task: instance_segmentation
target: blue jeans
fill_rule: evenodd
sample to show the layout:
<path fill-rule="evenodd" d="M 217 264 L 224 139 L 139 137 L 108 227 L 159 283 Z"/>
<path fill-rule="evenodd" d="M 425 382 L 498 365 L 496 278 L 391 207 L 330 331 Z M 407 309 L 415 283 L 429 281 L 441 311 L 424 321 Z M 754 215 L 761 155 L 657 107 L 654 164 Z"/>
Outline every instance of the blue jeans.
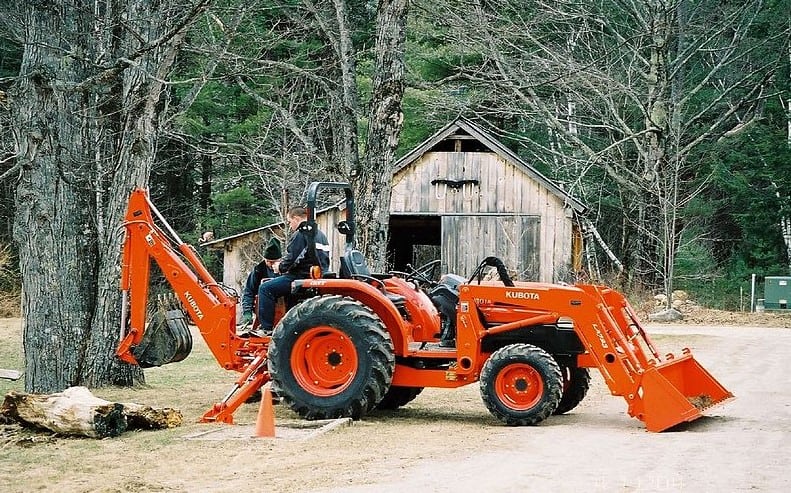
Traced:
<path fill-rule="evenodd" d="M 297 278 L 287 274 L 269 280 L 260 284 L 258 291 L 258 320 L 262 330 L 272 331 L 276 301 L 280 297 L 287 296 L 291 291 L 291 282 Z"/>

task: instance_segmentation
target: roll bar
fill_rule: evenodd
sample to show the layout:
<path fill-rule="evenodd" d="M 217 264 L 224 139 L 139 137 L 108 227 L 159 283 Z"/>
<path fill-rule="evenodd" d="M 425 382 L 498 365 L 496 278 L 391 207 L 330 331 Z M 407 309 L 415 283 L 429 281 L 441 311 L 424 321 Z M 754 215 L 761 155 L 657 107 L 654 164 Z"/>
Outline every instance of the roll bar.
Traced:
<path fill-rule="evenodd" d="M 354 235 L 356 231 L 354 199 L 351 187 L 348 183 L 342 182 L 312 182 L 309 186 L 307 192 L 307 224 L 314 232 L 316 228 L 316 199 L 318 195 L 319 189 L 332 189 L 343 190 L 345 194 L 345 220 L 340 222 L 337 226 L 340 233 L 345 235 L 346 239 L 346 249 L 354 248 Z"/>

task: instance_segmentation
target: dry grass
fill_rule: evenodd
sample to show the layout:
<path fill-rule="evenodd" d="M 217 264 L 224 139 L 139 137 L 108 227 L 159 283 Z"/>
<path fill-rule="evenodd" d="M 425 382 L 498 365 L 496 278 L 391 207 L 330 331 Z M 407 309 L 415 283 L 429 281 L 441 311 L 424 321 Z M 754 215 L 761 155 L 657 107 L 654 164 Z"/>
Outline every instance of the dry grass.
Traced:
<path fill-rule="evenodd" d="M 12 269 L 13 261 L 10 248 L 6 245 L 0 243 L 0 318 L 20 317 L 20 290 L 16 288 L 8 290 L 7 286 L 19 286 L 20 283 L 16 271 Z M 2 288 L 6 286 L 5 290 Z"/>
<path fill-rule="evenodd" d="M 186 436 L 226 426 L 197 423 L 200 416 L 229 390 L 237 374 L 221 370 L 199 336 L 192 354 L 182 362 L 146 371 L 147 385 L 142 387 L 92 389 L 94 395 L 104 399 L 180 409 L 184 416 L 184 426 L 170 430 L 127 432 L 116 438 L 99 440 L 60 437 L 0 426 L 0 484 L 4 493 L 55 490 L 64 492 L 193 491 L 262 491 L 299 492 L 371 482 L 382 479 L 395 480 L 403 467 L 448 454 L 447 444 L 452 442 L 457 453 L 471 453 L 485 439 L 508 431 L 488 413 L 480 398 L 476 384 L 456 390 L 428 389 L 409 406 L 397 412 L 377 412 L 352 427 L 307 441 L 275 439 L 205 441 L 185 440 Z M 20 319 L 0 319 L 0 367 L 23 370 Z M 234 418 L 239 425 L 254 425 L 259 404 L 247 404 L 238 410 Z M 17 381 L 0 380 L 0 396 L 12 390 L 23 391 L 23 378 Z M 278 425 L 298 417 L 282 406 L 274 406 Z M 361 471 L 359 465 L 375 457 L 376 463 Z"/>
<path fill-rule="evenodd" d="M 15 318 L 20 316 L 20 308 L 21 304 L 20 295 L 18 292 L 0 292 L 0 318 Z"/>
<path fill-rule="evenodd" d="M 185 415 L 185 426 L 171 430 L 127 433 L 115 439 L 98 440 L 63 438 L 14 430 L 5 442 L 0 439 L 0 481 L 4 492 L 44 490 L 73 491 L 237 491 L 258 484 L 257 491 L 307 491 L 395 477 L 403 467 L 448 454 L 447 443 L 454 443 L 454 453 L 469 454 L 485 439 L 507 432 L 485 411 L 474 385 L 454 391 L 428 389 L 410 406 L 397 413 L 376 414 L 348 429 L 307 442 L 273 440 L 252 440 L 207 442 L 184 440 L 185 436 L 219 426 L 196 423 L 202 413 L 228 389 L 233 377 L 219 368 L 199 339 L 191 356 L 180 363 L 146 371 L 148 386 L 132 389 L 111 388 L 93 390 L 96 395 L 105 399 L 179 408 Z M 6 367 L 22 369 L 20 323 L 18 319 L 0 320 L 0 359 Z M 254 423 L 257 405 L 245 405 L 235 415 L 239 424 Z M 0 380 L 0 393 L 22 389 L 22 381 L 12 382 Z M 294 414 L 281 406 L 276 406 L 277 420 L 292 419 Z M 359 470 L 362 463 L 368 463 L 365 471 Z"/>

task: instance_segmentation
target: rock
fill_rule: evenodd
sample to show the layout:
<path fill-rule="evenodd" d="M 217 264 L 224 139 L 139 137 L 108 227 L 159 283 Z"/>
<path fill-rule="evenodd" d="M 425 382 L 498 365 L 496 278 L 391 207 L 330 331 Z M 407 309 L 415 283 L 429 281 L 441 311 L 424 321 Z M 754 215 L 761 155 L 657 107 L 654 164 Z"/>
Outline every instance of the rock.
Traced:
<path fill-rule="evenodd" d="M 670 308 L 656 313 L 648 314 L 649 321 L 662 322 L 668 322 L 677 321 L 683 319 L 683 314 L 674 308 Z"/>
<path fill-rule="evenodd" d="M 689 295 L 686 291 L 680 290 L 674 290 L 672 293 L 672 297 L 674 301 L 678 300 L 682 302 L 685 302 L 689 300 Z"/>

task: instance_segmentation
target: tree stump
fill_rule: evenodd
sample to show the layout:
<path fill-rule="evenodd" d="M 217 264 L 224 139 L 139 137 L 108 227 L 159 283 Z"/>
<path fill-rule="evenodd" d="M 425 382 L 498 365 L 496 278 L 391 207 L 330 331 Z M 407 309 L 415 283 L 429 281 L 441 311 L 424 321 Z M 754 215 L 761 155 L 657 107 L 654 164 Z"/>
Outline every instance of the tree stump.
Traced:
<path fill-rule="evenodd" d="M 86 387 L 71 387 L 60 393 L 50 394 L 32 394 L 13 392 L 7 394 L 0 410 L 0 414 L 13 419 L 25 426 L 41 428 L 65 435 L 75 435 L 96 438 L 115 437 L 129 429 L 159 429 L 179 426 L 182 422 L 182 416 L 179 411 L 168 408 L 158 409 L 134 403 L 114 403 L 95 397 Z"/>

